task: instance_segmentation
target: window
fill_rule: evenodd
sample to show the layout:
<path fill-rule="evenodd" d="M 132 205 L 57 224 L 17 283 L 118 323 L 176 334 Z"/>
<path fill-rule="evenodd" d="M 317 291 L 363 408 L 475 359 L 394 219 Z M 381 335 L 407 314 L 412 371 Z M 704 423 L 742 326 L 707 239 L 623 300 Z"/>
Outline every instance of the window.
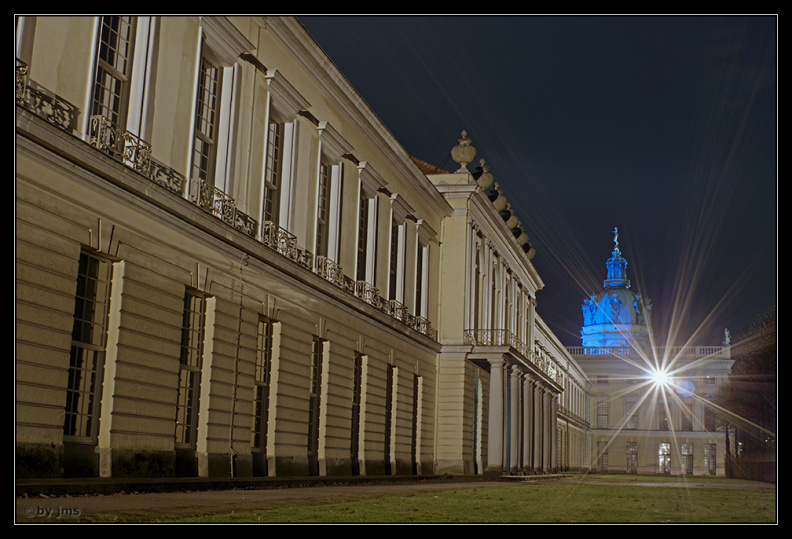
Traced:
<path fill-rule="evenodd" d="M 609 424 L 609 402 L 597 402 L 596 407 L 596 422 L 597 428 L 608 428 Z"/>
<path fill-rule="evenodd" d="M 704 461 L 705 473 L 712 475 L 716 475 L 717 471 L 716 444 L 704 444 Z"/>
<path fill-rule="evenodd" d="M 392 456 L 393 443 L 392 438 L 394 423 L 393 419 L 394 409 L 394 396 L 396 392 L 397 376 L 397 369 L 393 366 L 388 364 L 386 375 L 385 415 L 384 448 L 385 471 L 386 475 L 390 475 L 394 472 L 392 464 Z"/>
<path fill-rule="evenodd" d="M 391 233 L 389 259 L 389 299 L 393 300 L 397 299 L 397 290 L 399 274 L 399 227 L 394 220 L 391 223 Z"/>
<path fill-rule="evenodd" d="M 64 439 L 95 441 L 98 430 L 98 417 L 105 351 L 112 269 L 112 265 L 109 261 L 91 253 L 82 252 L 79 261 L 73 325 L 64 422 Z"/>
<path fill-rule="evenodd" d="M 122 127 L 126 121 L 133 46 L 135 17 L 125 16 L 106 16 L 101 18 L 99 26 L 98 46 L 91 114 L 102 116 L 114 124 Z"/>
<path fill-rule="evenodd" d="M 277 225 L 279 221 L 280 185 L 280 179 L 283 155 L 282 148 L 283 125 L 275 121 L 271 121 L 269 127 L 267 145 L 267 158 L 265 174 L 264 195 L 263 221 L 268 221 Z"/>
<path fill-rule="evenodd" d="M 627 415 L 624 429 L 634 430 L 638 428 L 638 418 L 636 406 L 636 401 L 625 401 L 625 411 Z"/>
<path fill-rule="evenodd" d="M 352 387 L 352 402 L 351 417 L 350 440 L 350 453 L 352 468 L 352 475 L 360 475 L 359 450 L 360 428 L 361 413 L 362 395 L 363 355 L 356 351 L 353 364 Z"/>
<path fill-rule="evenodd" d="M 658 445 L 658 473 L 670 473 L 671 461 L 671 454 L 670 443 L 665 442 Z"/>
<path fill-rule="evenodd" d="M 668 412 L 665 407 L 661 407 L 658 411 L 658 430 L 665 431 L 670 430 L 670 421 Z"/>
<path fill-rule="evenodd" d="M 356 280 L 375 285 L 377 240 L 378 200 L 378 192 L 386 182 L 367 162 L 362 162 L 358 164 L 359 182 L 359 215 L 356 272 Z"/>
<path fill-rule="evenodd" d="M 424 268 L 423 264 L 424 256 L 424 248 L 419 245 L 416 254 L 416 266 L 415 289 L 415 306 L 414 311 L 417 316 L 425 316 L 424 299 L 424 295 L 423 295 L 425 283 L 424 282 Z"/>
<path fill-rule="evenodd" d="M 330 187 L 329 166 L 323 163 L 320 167 L 317 192 L 317 214 L 315 246 L 315 254 L 318 256 L 328 256 L 329 214 L 329 191 Z"/>
<path fill-rule="evenodd" d="M 204 53 L 201 59 L 199 74 L 197 94 L 193 157 L 193 177 L 214 184 L 214 173 L 216 165 L 217 141 L 222 70 Z"/>
<path fill-rule="evenodd" d="M 638 446 L 637 442 L 627 442 L 626 447 L 626 469 L 627 473 L 637 473 L 638 463 Z"/>
<path fill-rule="evenodd" d="M 200 385 L 204 339 L 206 308 L 206 297 L 197 292 L 188 290 L 185 294 L 182 320 L 180 358 L 175 437 L 176 447 L 189 448 L 194 448 L 197 423 L 198 392 Z"/>
<path fill-rule="evenodd" d="M 597 441 L 597 469 L 600 471 L 608 471 L 608 446 L 607 442 L 601 441 Z"/>
<path fill-rule="evenodd" d="M 693 444 L 689 443 L 683 443 L 681 447 L 682 470 L 684 474 L 693 475 L 693 468 L 694 464 L 693 459 Z"/>
<path fill-rule="evenodd" d="M 680 426 L 680 430 L 685 431 L 693 431 L 693 400 L 687 400 L 680 404 L 681 411 Z"/>
<path fill-rule="evenodd" d="M 322 369 L 325 341 L 314 335 L 312 346 L 309 399 L 308 444 L 309 475 L 319 475 L 318 453 L 319 449 L 319 424 L 321 403 Z"/>
<path fill-rule="evenodd" d="M 266 453 L 270 390 L 274 322 L 270 319 L 262 317 L 259 321 L 258 328 L 255 372 L 254 379 L 254 413 L 252 439 L 251 447 L 253 452 Z"/>
<path fill-rule="evenodd" d="M 357 257 L 356 280 L 361 281 L 366 281 L 366 273 L 368 246 L 369 207 L 368 200 L 361 191 L 359 202 L 358 230 L 357 247 Z"/>
<path fill-rule="evenodd" d="M 422 382 L 421 377 L 417 374 L 413 374 L 413 392 L 411 430 L 411 444 L 410 448 L 411 452 L 411 458 L 412 473 L 418 475 L 418 465 L 420 446 L 421 413 L 422 399 L 421 393 L 422 387 Z"/>

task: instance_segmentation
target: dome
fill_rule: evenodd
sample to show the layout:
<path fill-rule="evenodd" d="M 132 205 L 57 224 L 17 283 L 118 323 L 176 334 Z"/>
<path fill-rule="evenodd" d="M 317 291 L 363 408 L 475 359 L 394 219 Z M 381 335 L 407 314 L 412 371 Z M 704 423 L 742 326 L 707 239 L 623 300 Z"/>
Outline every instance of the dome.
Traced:
<path fill-rule="evenodd" d="M 651 302 L 630 288 L 630 282 L 626 277 L 627 261 L 623 258 L 618 245 L 618 230 L 614 228 L 614 247 L 611 258 L 606 261 L 607 276 L 603 283 L 603 290 L 585 299 L 582 306 L 583 322 L 581 334 L 584 347 L 618 347 L 627 346 L 648 339 Z"/>

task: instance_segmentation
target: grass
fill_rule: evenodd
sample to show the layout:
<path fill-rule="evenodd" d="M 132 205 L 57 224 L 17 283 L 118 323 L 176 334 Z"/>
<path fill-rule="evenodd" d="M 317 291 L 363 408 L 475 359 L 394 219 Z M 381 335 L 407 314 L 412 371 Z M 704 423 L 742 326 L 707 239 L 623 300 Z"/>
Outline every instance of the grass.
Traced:
<path fill-rule="evenodd" d="M 653 523 L 776 523 L 776 490 L 757 490 L 747 487 L 753 483 L 717 478 L 691 478 L 685 480 L 690 488 L 661 484 L 665 482 L 679 483 L 684 479 L 647 476 L 617 476 L 597 475 L 573 482 L 554 482 L 540 481 L 495 487 L 463 488 L 399 496 L 391 495 L 334 503 L 224 514 L 181 520 L 177 522 L 230 523 Z M 640 485 L 649 481 L 657 486 Z"/>

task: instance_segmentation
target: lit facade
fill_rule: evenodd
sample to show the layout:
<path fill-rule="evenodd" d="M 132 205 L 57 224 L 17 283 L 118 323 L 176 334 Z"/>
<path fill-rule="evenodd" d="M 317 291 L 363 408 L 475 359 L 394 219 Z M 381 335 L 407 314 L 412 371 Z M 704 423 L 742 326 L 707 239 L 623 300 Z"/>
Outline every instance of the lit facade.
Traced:
<path fill-rule="evenodd" d="M 607 273 L 602 290 L 586 299 L 582 304 L 583 323 L 581 331 L 582 346 L 569 349 L 592 383 L 590 415 L 592 458 L 592 469 L 600 471 L 636 473 L 686 475 L 725 475 L 726 434 L 717 429 L 712 399 L 717 388 L 727 377 L 732 365 L 729 343 L 717 346 L 662 347 L 653 342 L 651 334 L 651 302 L 633 290 L 627 277 L 627 262 L 619 249 L 618 230 L 614 230 L 614 250 L 606 263 Z"/>
<path fill-rule="evenodd" d="M 294 17 L 107 17 L 21 17 L 17 18 L 16 211 L 16 450 L 18 476 L 246 476 L 469 473 L 559 469 L 556 449 L 571 417 L 564 396 L 572 360 L 534 311 L 533 297 L 543 284 L 529 261 L 533 253 L 489 196 L 467 171 L 435 178 L 410 158 Z M 466 200 L 458 199 L 446 178 L 462 177 Z M 474 300 L 460 295 L 458 285 L 476 295 Z"/>
<path fill-rule="evenodd" d="M 602 433 L 592 429 L 600 393 L 598 360 L 565 349 L 536 311 L 536 294 L 545 286 L 531 262 L 535 250 L 485 163 L 471 172 L 476 152 L 465 133 L 450 153 L 460 168 L 450 173 L 411 159 L 297 20 L 290 17 L 18 17 L 16 24 L 16 460 L 18 476 L 238 476 L 535 473 L 589 469 Z"/>

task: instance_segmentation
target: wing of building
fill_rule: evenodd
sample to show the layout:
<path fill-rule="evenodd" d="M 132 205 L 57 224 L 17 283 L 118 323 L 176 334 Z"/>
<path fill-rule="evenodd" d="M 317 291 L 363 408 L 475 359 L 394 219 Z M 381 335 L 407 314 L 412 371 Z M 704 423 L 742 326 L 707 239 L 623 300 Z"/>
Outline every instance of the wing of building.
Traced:
<path fill-rule="evenodd" d="M 531 263 L 535 251 L 484 161 L 473 165 L 476 151 L 465 133 L 448 147 L 460 169 L 446 172 L 410 157 L 295 17 L 155 16 L 48 17 L 16 19 L 16 476 L 242 476 L 533 473 L 586 469 L 601 462 L 599 423 L 601 363 L 564 348 L 534 309 L 543 282 Z M 694 420 L 689 436 L 706 445 L 712 437 Z"/>

